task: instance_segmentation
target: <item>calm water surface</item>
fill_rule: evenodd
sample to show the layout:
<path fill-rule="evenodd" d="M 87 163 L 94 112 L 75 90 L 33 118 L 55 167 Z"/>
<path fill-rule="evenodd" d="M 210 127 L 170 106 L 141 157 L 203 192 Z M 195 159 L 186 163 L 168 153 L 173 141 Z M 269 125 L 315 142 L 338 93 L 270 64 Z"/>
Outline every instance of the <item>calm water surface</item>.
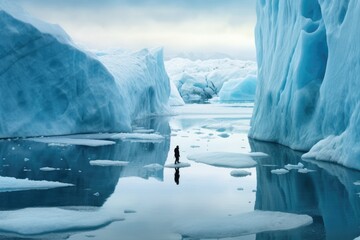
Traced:
<path fill-rule="evenodd" d="M 360 187 L 352 183 L 360 179 L 360 173 L 340 166 L 322 162 L 302 161 L 301 154 L 279 145 L 249 140 L 247 136 L 252 110 L 252 104 L 210 105 L 202 105 L 198 104 L 175 108 L 178 115 L 167 118 L 154 118 L 137 122 L 135 127 L 153 129 L 165 137 L 164 141 L 158 143 L 119 141 L 114 145 L 98 147 L 72 146 L 50 146 L 46 144 L 23 140 L 0 140 L 0 176 L 22 179 L 55 181 L 74 184 L 76 186 L 46 190 L 33 190 L 8 192 L 0 191 L 0 226 L 1 230 L 0 239 L 70 239 L 74 240 L 95 239 L 183 239 L 176 230 L 177 226 L 189 221 L 223 217 L 258 210 L 289 212 L 310 215 L 314 221 L 311 225 L 292 230 L 260 233 L 246 236 L 235 237 L 230 239 L 353 239 L 360 235 Z M 236 178 L 229 175 L 232 169 L 215 167 L 187 160 L 187 154 L 207 151 L 244 152 L 254 151 L 267 153 L 270 157 L 257 160 L 258 164 L 255 168 L 244 169 L 251 172 L 251 176 Z M 45 223 L 57 225 L 57 218 L 51 215 L 53 209 L 65 209 L 76 224 L 84 222 L 83 227 L 73 228 L 70 222 L 54 232 L 43 230 L 45 234 L 31 235 L 18 234 L 17 227 L 21 228 L 25 223 L 21 221 L 32 216 L 21 216 L 22 211 L 28 207 L 41 212 L 46 206 L 47 212 L 43 216 L 44 221 L 36 224 L 41 227 Z M 168 168 L 154 170 L 143 168 L 147 165 L 155 163 L 162 165 L 174 162 L 173 150 L 176 145 L 180 146 L 181 161 L 190 163 L 192 167 L 179 169 L 179 185 L 175 181 L 176 169 Z M 288 163 L 296 164 L 301 161 L 308 169 L 317 170 L 303 175 L 294 170 L 284 175 L 270 174 L 272 169 L 281 168 Z M 97 159 L 129 161 L 126 167 L 107 167 L 91 166 L 88 161 Z M 8 227 L 1 223 L 7 217 L 6 212 L 16 210 L 21 214 Z M 71 217 L 80 211 L 88 211 L 94 213 L 85 219 Z M 88 227 L 86 221 L 98 220 L 102 217 L 105 221 Z M 60 169 L 55 171 L 41 171 L 40 167 L 51 167 Z M 123 219 L 113 223 L 112 218 Z"/>

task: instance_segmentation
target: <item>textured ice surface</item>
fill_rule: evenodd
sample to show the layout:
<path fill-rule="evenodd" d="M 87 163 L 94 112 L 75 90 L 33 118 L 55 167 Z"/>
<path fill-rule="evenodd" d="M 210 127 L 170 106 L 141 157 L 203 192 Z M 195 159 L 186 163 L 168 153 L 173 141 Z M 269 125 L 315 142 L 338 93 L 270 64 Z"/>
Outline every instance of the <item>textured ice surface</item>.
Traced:
<path fill-rule="evenodd" d="M 245 168 L 254 167 L 257 163 L 253 159 L 250 154 L 242 153 L 217 152 L 203 152 L 205 153 L 200 153 L 192 154 L 188 155 L 187 158 L 196 162 L 198 162 L 219 167 L 232 168 Z"/>
<path fill-rule="evenodd" d="M 109 224 L 115 221 L 123 220 L 123 218 L 105 212 L 95 208 L 88 210 L 70 210 L 58 208 L 28 208 L 24 209 L 11 211 L 0 211 L 0 231 L 2 231 L 24 235 L 36 235 L 53 232 L 60 232 L 88 230 L 99 228 Z"/>
<path fill-rule="evenodd" d="M 253 75 L 249 75 L 244 78 L 236 79 L 232 79 L 224 83 L 221 89 L 218 94 L 219 96 L 220 101 L 253 101 L 255 97 L 255 94 L 257 82 L 257 77 Z"/>
<path fill-rule="evenodd" d="M 351 168 L 360 169 L 360 148 L 356 146 L 360 140 L 360 107 L 359 83 L 360 67 L 359 63 L 360 49 L 359 37 L 360 33 L 360 25 L 355 23 L 360 22 L 360 2 L 356 0 L 322 1 L 318 0 L 295 1 L 287 0 L 272 1 L 267 0 L 257 0 L 257 14 L 256 39 L 258 68 L 258 86 L 250 136 L 257 139 L 278 142 L 295 149 L 304 150 L 312 149 L 308 157 L 336 162 Z"/>
<path fill-rule="evenodd" d="M 228 85 L 225 95 L 235 97 L 243 96 L 242 100 L 249 100 L 249 98 L 244 95 L 251 92 L 250 81 L 245 81 L 245 77 L 249 75 L 256 75 L 257 68 L 255 62 L 250 61 L 246 61 L 226 59 L 219 59 L 199 60 L 193 61 L 189 59 L 179 58 L 175 58 L 165 62 L 167 71 L 171 80 L 175 85 L 185 102 L 199 101 L 201 102 L 210 99 L 218 94 L 222 88 L 224 83 L 228 81 L 232 81 L 232 84 Z M 172 95 L 177 95 L 176 90 Z M 245 82 L 240 88 L 241 82 Z M 239 94 L 233 93 L 235 91 L 239 92 Z"/>
<path fill-rule="evenodd" d="M 149 50 L 143 50 L 135 53 L 121 52 L 104 53 L 100 56 L 84 51 L 77 47 L 71 42 L 70 38 L 59 26 L 48 24 L 32 18 L 17 7 L 13 5 L 13 1 L 6 1 L 0 0 L 0 24 L 1 28 L 0 51 L 0 95 L 2 99 L 0 106 L 1 121 L 0 126 L 0 137 L 56 135 L 96 132 L 118 132 L 131 130 L 131 122 L 135 119 L 151 114 L 161 113 L 165 111 L 170 91 L 169 80 L 164 67 L 161 49 Z"/>
<path fill-rule="evenodd" d="M 89 162 L 91 164 L 89 165 L 96 166 L 105 166 L 103 167 L 111 166 L 122 167 L 128 165 L 129 162 L 124 161 L 108 160 L 93 160 Z"/>
<path fill-rule="evenodd" d="M 307 215 L 302 215 L 279 212 L 261 211 L 252 212 L 236 215 L 224 217 L 220 217 L 216 219 L 205 219 L 200 221 L 190 220 L 188 222 L 178 226 L 178 232 L 184 237 L 189 237 L 193 239 L 212 239 L 227 238 L 248 235 L 268 231 L 288 230 L 308 225 L 312 223 L 313 221 L 311 217 Z"/>
<path fill-rule="evenodd" d="M 10 177 L 0 177 L 0 192 L 6 192 L 19 191 L 39 189 L 48 189 L 62 187 L 75 186 L 72 184 L 58 182 L 46 181 L 45 180 L 39 181 L 24 179 L 18 179 Z"/>

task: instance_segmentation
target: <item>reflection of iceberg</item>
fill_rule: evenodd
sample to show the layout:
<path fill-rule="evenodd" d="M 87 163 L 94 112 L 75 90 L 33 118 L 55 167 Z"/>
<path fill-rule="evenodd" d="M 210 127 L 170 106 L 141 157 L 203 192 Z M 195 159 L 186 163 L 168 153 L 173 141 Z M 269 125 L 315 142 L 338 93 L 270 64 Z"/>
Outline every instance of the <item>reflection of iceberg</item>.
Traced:
<path fill-rule="evenodd" d="M 149 171 L 142 166 L 155 163 L 163 166 L 166 160 L 169 148 L 169 138 L 165 138 L 161 143 L 135 143 L 118 141 L 115 145 L 96 147 L 74 146 L 75 145 L 63 146 L 50 146 L 46 143 L 19 140 L 13 141 L 0 141 L 0 176 L 13 177 L 20 179 L 43 180 L 73 184 L 76 186 L 66 188 L 36 191 L 6 192 L 0 194 L 0 209 L 14 209 L 27 207 L 74 206 L 101 206 L 113 192 L 120 177 L 137 176 L 145 178 L 152 177 L 163 180 L 163 171 Z M 141 124 L 158 132 L 163 136 L 168 136 L 171 132 L 167 121 L 162 119 L 152 119 L 142 122 Z M 130 162 L 125 167 L 105 167 L 91 166 L 89 162 L 98 159 L 118 160 Z M 40 171 L 42 167 L 54 168 L 60 170 L 52 171 Z"/>
<path fill-rule="evenodd" d="M 274 168 L 282 167 L 287 164 L 296 164 L 301 161 L 301 153 L 279 145 L 255 141 L 250 141 L 252 151 L 261 151 L 269 154 L 270 158 L 264 159 L 260 161 L 257 167 L 257 188 L 255 209 L 269 211 L 279 211 L 312 215 L 315 223 L 303 229 L 291 233 L 267 234 L 258 235 L 261 239 L 274 237 L 278 238 L 287 234 L 294 234 L 286 237 L 293 238 L 298 235 L 299 238 L 313 238 L 309 234 L 313 228 L 321 238 L 332 239 L 352 239 L 360 235 L 360 229 L 356 226 L 360 226 L 360 200 L 356 193 L 360 191 L 353 183 L 360 178 L 360 173 L 335 165 L 320 162 L 313 166 L 311 163 L 303 162 L 305 166 L 318 171 L 305 174 L 298 173 L 297 170 L 291 170 L 288 174 L 279 176 L 269 173 L 272 168 L 261 165 L 275 164 Z"/>

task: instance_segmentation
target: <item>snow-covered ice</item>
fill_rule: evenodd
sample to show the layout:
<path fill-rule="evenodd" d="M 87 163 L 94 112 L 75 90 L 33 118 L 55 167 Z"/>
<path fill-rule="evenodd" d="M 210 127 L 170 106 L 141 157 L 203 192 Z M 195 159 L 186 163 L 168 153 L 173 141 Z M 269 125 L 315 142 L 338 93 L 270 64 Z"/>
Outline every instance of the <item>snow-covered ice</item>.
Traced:
<path fill-rule="evenodd" d="M 247 61 L 227 59 L 219 59 L 199 60 L 193 61 L 189 59 L 179 58 L 174 58 L 164 62 L 171 81 L 175 84 L 176 89 L 172 90 L 172 96 L 177 100 L 179 92 L 185 102 L 200 101 L 205 101 L 215 96 L 217 96 L 223 87 L 224 83 L 232 80 L 232 84 L 229 84 L 223 94 L 225 98 L 231 97 L 231 99 L 238 100 L 249 100 L 249 96 L 251 93 L 250 85 L 257 82 L 250 80 L 246 80 L 247 75 L 256 75 L 257 70 L 256 63 L 251 61 Z M 234 94 L 235 90 L 239 92 L 239 94 Z M 172 102 L 177 102 L 173 100 Z"/>
<path fill-rule="evenodd" d="M 58 182 L 46 181 L 45 180 L 39 181 L 24 179 L 19 179 L 11 177 L 0 177 L 0 192 L 24 191 L 27 190 L 34 190 L 49 189 L 61 187 L 64 187 L 75 186 L 72 184 Z"/>
<path fill-rule="evenodd" d="M 271 173 L 279 175 L 285 174 L 289 172 L 289 171 L 283 168 L 279 169 L 277 169 L 271 170 Z"/>
<path fill-rule="evenodd" d="M 230 175 L 234 177 L 244 177 L 252 174 L 250 173 L 252 172 L 250 172 L 243 170 L 234 170 L 230 172 Z"/>
<path fill-rule="evenodd" d="M 221 217 L 212 219 L 195 220 L 188 220 L 187 222 L 177 226 L 178 232 L 184 237 L 189 237 L 195 239 L 214 239 L 235 237 L 259 233 L 267 231 L 274 231 L 287 230 L 297 228 L 311 224 L 313 221 L 310 216 L 279 212 L 263 211 L 252 211 L 254 212 L 245 213 L 238 215 L 233 215 L 225 217 Z"/>
<path fill-rule="evenodd" d="M 163 167 L 170 168 L 181 168 L 190 167 L 191 165 L 190 163 L 182 162 L 176 164 L 172 163 L 167 164 Z"/>
<path fill-rule="evenodd" d="M 3 87 L 0 88 L 0 95 L 3 100 L 0 105 L 0 112 L 2 116 L 0 126 L 0 137 L 41 136 L 96 132 L 130 132 L 132 120 L 149 115 L 167 113 L 167 103 L 170 93 L 169 79 L 164 66 L 162 49 L 144 50 L 136 52 L 111 52 L 98 55 L 83 50 L 75 45 L 61 27 L 43 22 L 30 16 L 16 6 L 14 2 L 0 0 L 0 25 L 2 26 L 0 44 L 0 81 Z"/>
<path fill-rule="evenodd" d="M 88 163 L 90 163 L 90 165 L 95 166 L 102 166 L 106 167 L 109 166 L 122 167 L 128 165 L 129 162 L 125 161 L 109 160 L 92 160 Z"/>
<path fill-rule="evenodd" d="M 123 220 L 123 218 L 114 213 L 104 211 L 96 208 L 83 210 L 81 208 L 77 210 L 73 209 L 49 208 L 29 208 L 11 211 L 0 211 L 0 231 L 5 232 L 23 235 L 38 235 L 53 232 L 69 232 L 89 230 L 100 228 L 113 222 Z"/>
<path fill-rule="evenodd" d="M 252 159 L 251 154 L 241 153 L 219 152 L 206 152 L 202 153 L 197 153 L 188 155 L 187 158 L 196 162 L 198 162 L 202 163 L 219 167 L 232 168 L 247 168 L 254 167 L 257 163 Z"/>
<path fill-rule="evenodd" d="M 48 167 L 42 167 L 38 170 L 45 171 L 56 171 L 60 170 L 60 168 Z"/>
<path fill-rule="evenodd" d="M 39 138 L 31 138 L 25 139 L 31 141 L 44 143 L 55 144 L 55 146 L 74 145 L 88 146 L 93 147 L 97 147 L 101 146 L 112 145 L 116 143 L 113 141 L 104 140 L 90 139 L 76 139 L 72 138 L 54 137 L 43 137 Z"/>
<path fill-rule="evenodd" d="M 359 83 L 360 67 L 358 63 L 360 54 L 360 44 L 359 39 L 360 29 L 357 23 L 360 21 L 360 1 L 293 1 L 281 0 L 277 1 L 265 0 L 258 0 L 257 9 L 256 44 L 257 48 L 258 74 L 258 86 L 250 136 L 257 139 L 276 142 L 298 150 L 310 151 L 307 157 L 335 162 L 351 168 L 360 169 L 360 148 L 356 146 L 360 141 L 360 106 Z"/>

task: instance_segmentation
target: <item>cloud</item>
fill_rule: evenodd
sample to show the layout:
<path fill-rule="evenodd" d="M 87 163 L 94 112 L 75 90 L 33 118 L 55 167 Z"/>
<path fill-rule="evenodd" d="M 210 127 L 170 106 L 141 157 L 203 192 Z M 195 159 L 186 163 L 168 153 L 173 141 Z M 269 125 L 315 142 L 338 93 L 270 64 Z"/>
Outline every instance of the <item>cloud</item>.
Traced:
<path fill-rule="evenodd" d="M 253 59 L 255 56 L 254 38 L 253 29 L 256 21 L 255 12 L 255 0 L 247 0 L 166 0 L 67 0 L 58 1 L 54 0 L 15 0 L 32 14 L 47 21 L 60 24 L 71 36 L 74 40 L 90 47 L 99 48 L 125 48 L 136 49 L 144 47 L 165 46 L 165 51 L 172 52 L 196 51 L 196 50 L 224 52 L 231 55 L 235 52 L 250 51 Z"/>

